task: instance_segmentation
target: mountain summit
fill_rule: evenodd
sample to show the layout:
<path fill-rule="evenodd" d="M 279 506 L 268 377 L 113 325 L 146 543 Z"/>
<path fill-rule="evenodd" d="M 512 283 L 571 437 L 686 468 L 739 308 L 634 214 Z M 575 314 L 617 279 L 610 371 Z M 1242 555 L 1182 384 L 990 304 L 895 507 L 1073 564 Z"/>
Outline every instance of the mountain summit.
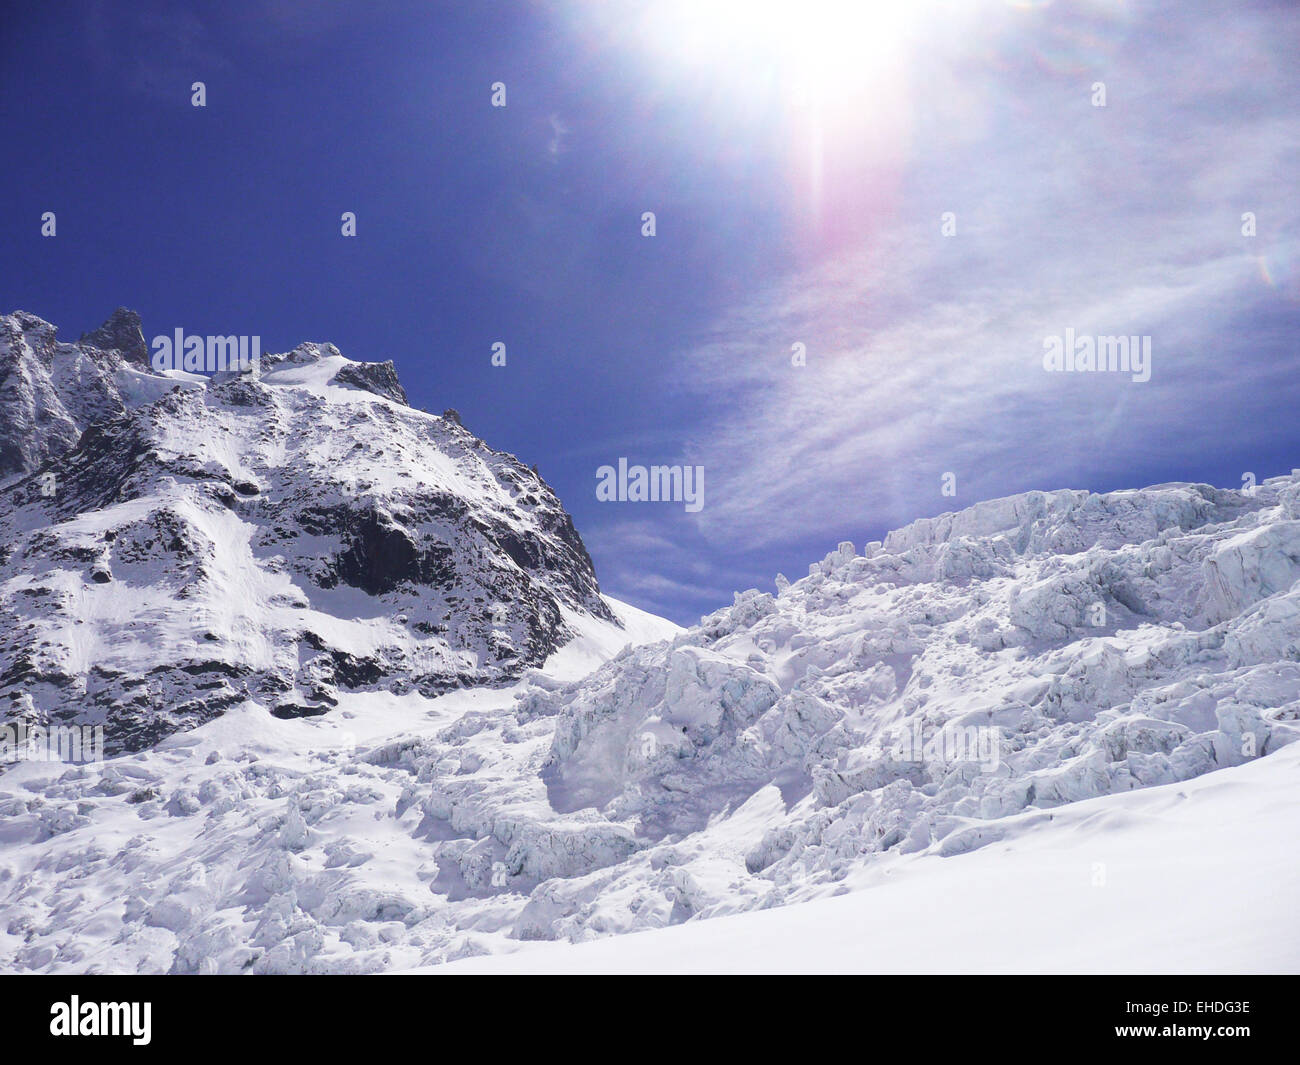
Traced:
<path fill-rule="evenodd" d="M 78 343 L 108 351 L 117 350 L 125 360 L 141 368 L 149 368 L 149 349 L 143 334 L 142 322 L 139 314 L 121 306 L 97 329 L 82 335 Z"/>

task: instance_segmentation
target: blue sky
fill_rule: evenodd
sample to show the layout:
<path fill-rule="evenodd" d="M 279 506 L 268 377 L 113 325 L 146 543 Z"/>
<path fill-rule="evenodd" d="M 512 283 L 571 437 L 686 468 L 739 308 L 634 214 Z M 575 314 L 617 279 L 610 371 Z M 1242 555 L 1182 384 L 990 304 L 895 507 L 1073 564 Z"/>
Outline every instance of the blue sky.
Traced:
<path fill-rule="evenodd" d="M 0 304 L 54 320 L 71 339 L 123 304 L 141 311 L 147 333 L 259 333 L 266 351 L 327 339 L 355 359 L 393 359 L 415 406 L 458 409 L 470 430 L 540 469 L 576 518 L 606 592 L 686 623 L 781 571 L 794 578 L 844 538 L 860 545 L 909 520 L 1030 488 L 1112 489 L 1179 479 L 1233 486 L 1300 467 L 1300 205 L 1300 15 L 1292 4 L 944 2 L 658 0 L 654 3 L 141 3 L 10 4 L 0 45 L 0 107 L 7 151 L 0 173 Z M 704 466 L 705 506 L 597 502 L 596 469 L 618 461 Z M 1153 376 L 1045 373 L 1043 339 L 1066 332 L 1151 336 Z M 40 237 L 41 212 L 57 212 L 58 237 Z M 340 236 L 341 212 L 357 212 L 358 237 Z M 190 84 L 204 81 L 208 107 L 191 107 Z M 507 367 L 490 366 L 493 342 L 507 344 Z M 656 236 L 641 236 L 641 212 L 656 213 Z M 490 86 L 506 84 L 507 107 L 492 108 Z M 940 494 L 943 473 L 956 474 L 956 497 Z M 1256 215 L 1257 235 L 1242 236 L 1242 213 Z M 791 366 L 792 344 L 805 345 L 807 365 Z"/>

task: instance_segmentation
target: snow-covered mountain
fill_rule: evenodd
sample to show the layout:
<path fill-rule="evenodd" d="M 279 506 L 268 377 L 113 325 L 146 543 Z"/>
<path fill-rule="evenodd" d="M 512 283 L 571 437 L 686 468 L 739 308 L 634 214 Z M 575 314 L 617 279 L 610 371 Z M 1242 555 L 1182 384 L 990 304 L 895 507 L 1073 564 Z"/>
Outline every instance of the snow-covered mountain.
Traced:
<path fill-rule="evenodd" d="M 508 681 L 543 662 L 574 633 L 565 617 L 582 615 L 618 624 L 601 598 L 588 554 L 562 505 L 536 471 L 476 439 L 450 410 L 439 417 L 410 408 L 391 364 L 348 361 L 331 345 L 303 344 L 290 353 L 263 357 L 258 371 L 204 376 L 151 369 L 138 315 L 119 309 L 104 326 L 74 344 L 58 343 L 54 326 L 21 311 L 0 321 L 0 721 L 104 725 L 110 751 L 135 751 L 253 698 L 280 718 L 325 713 L 347 692 L 373 690 L 435 694 L 463 685 Z"/>
<path fill-rule="evenodd" d="M 1277 795 L 1277 772 L 1252 775 L 1300 734 L 1300 470 L 1242 492 L 1182 483 L 1114 493 L 1032 492 L 913 523 L 859 552 L 845 543 L 794 584 L 778 576 L 775 595 L 751 589 L 685 632 L 599 595 L 588 559 L 557 500 L 535 476 L 455 424 L 405 407 L 390 367 L 351 363 L 323 345 L 266 360 L 261 377 L 165 380 L 91 344 L 57 346 L 44 322 L 13 315 L 5 358 L 17 365 L 21 411 L 62 410 L 57 431 L 33 438 L 3 496 L 4 689 L 24 714 L 106 719 L 140 752 L 81 767 L 22 762 L 0 775 L 0 967 L 24 971 L 376 971 L 427 966 L 552 940 L 582 941 L 863 891 L 859 915 L 890 877 L 916 878 L 919 907 L 988 878 L 993 854 L 1056 853 L 1061 826 L 1089 840 L 1067 875 L 1104 879 L 1107 855 L 1139 884 L 1167 877 L 1168 848 L 1153 846 L 1144 871 L 1141 827 L 1216 816 L 1214 803 L 1184 808 L 1181 784 L 1225 767 Z M 1109 919 L 1099 894 L 1087 936 L 1185 968 L 1189 954 L 1143 954 L 1141 921 Z M 79 359 L 118 413 L 96 419 L 63 391 Z M 1066 926 L 1048 872 L 1026 928 Z M 1300 928 L 1275 924 L 1273 965 L 1300 964 Z M 1199 967 L 1228 966 L 1223 937 L 1204 937 Z M 832 923 L 781 919 L 790 936 Z M 907 900 L 895 889 L 884 912 L 903 920 Z M 58 471 L 58 495 L 36 491 L 47 471 Z"/>

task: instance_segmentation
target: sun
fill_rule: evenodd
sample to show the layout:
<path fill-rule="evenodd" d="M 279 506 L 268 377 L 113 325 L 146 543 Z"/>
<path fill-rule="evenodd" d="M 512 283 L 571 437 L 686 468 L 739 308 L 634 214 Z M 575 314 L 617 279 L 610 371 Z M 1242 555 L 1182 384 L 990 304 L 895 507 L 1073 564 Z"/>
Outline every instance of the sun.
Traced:
<path fill-rule="evenodd" d="M 776 80 L 788 102 L 824 106 L 875 82 L 884 68 L 893 68 L 906 49 L 928 4 L 925 0 L 657 0 L 648 7 L 643 32 L 656 51 L 667 59 L 739 85 Z"/>

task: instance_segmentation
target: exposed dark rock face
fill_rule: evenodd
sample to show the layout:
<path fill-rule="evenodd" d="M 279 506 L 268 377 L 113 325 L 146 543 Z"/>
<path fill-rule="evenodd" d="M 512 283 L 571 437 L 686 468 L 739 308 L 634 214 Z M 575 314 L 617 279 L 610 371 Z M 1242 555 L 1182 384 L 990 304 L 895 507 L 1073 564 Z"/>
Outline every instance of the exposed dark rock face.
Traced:
<path fill-rule="evenodd" d="M 359 388 L 393 400 L 404 405 L 408 405 L 407 396 L 398 379 L 393 362 L 389 360 L 379 363 L 348 363 L 333 376 L 333 383 Z"/>
<path fill-rule="evenodd" d="M 95 347 L 105 351 L 117 350 L 126 361 L 144 369 L 150 369 L 149 349 L 143 333 L 141 318 L 136 312 L 119 307 L 102 326 L 91 332 L 82 335 L 79 344 Z"/>
<path fill-rule="evenodd" d="M 460 685 L 504 683 L 543 661 L 567 639 L 566 610 L 612 621 L 582 541 L 552 489 L 513 456 L 494 451 L 453 420 L 410 409 L 391 365 L 346 362 L 332 345 L 303 344 L 289 353 L 264 356 L 260 373 L 221 375 L 208 382 L 141 369 L 115 343 L 138 355 L 139 318 L 120 311 L 79 345 L 57 344 L 54 327 L 23 313 L 0 317 L 0 426 L 22 425 L 0 438 L 0 552 L 0 722 L 105 724 L 109 751 L 140 749 L 248 701 L 284 718 L 328 713 L 343 691 L 379 689 L 437 694 Z M 339 385 L 385 399 L 335 399 Z"/>

